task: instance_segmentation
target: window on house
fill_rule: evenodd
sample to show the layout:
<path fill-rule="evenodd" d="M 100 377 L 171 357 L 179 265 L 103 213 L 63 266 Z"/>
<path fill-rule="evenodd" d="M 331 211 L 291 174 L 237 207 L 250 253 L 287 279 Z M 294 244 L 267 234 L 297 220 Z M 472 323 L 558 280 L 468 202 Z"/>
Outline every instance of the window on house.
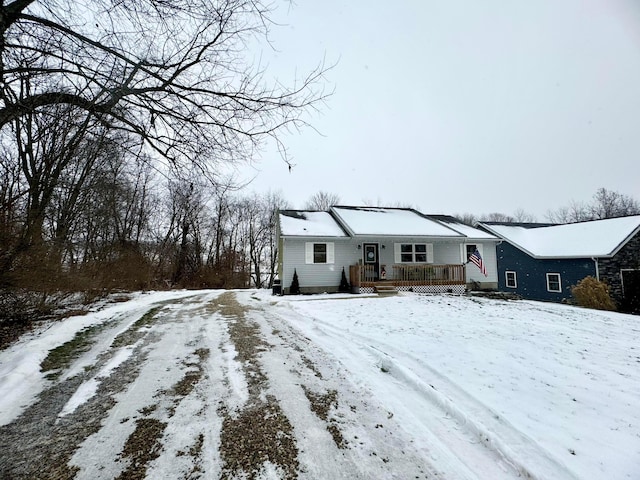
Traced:
<path fill-rule="evenodd" d="M 516 272 L 512 271 L 506 271 L 505 274 L 506 283 L 506 287 L 511 288 L 517 288 L 517 283 Z"/>
<path fill-rule="evenodd" d="M 562 292 L 561 285 L 561 278 L 559 273 L 546 273 L 547 285 L 547 290 L 550 292 Z"/>
<path fill-rule="evenodd" d="M 406 263 L 414 262 L 413 261 L 413 244 L 402 244 L 401 247 L 401 262 Z"/>
<path fill-rule="evenodd" d="M 476 244 L 466 244 L 466 256 L 465 258 L 467 262 L 471 256 L 475 251 L 478 248 Z"/>
<path fill-rule="evenodd" d="M 484 259 L 483 244 L 470 244 L 466 243 L 461 245 L 461 249 L 462 263 L 467 263 L 472 254 L 477 250 L 482 258 Z"/>
<path fill-rule="evenodd" d="M 335 260 L 335 247 L 333 242 L 324 242 L 320 243 L 308 242 L 305 245 L 305 264 L 333 264 Z"/>
<path fill-rule="evenodd" d="M 327 247 L 326 243 L 315 243 L 313 246 L 313 263 L 327 263 Z"/>
<path fill-rule="evenodd" d="M 396 262 L 405 263 L 433 263 L 433 255 L 432 244 L 399 244 L 399 250 L 395 251 L 400 254 L 396 256 Z"/>

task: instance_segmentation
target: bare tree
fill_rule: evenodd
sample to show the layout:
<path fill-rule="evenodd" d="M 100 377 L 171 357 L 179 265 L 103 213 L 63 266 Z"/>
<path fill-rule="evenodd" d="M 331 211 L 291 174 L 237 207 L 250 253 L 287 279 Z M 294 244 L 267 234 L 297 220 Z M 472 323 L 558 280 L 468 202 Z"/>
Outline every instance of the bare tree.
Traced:
<path fill-rule="evenodd" d="M 84 247 L 83 259 L 97 259 L 113 239 L 137 244 L 147 229 L 148 178 L 124 174 L 132 158 L 143 159 L 165 172 L 188 166 L 215 183 L 218 164 L 250 159 L 255 148 L 268 138 L 278 141 L 280 131 L 305 125 L 305 113 L 323 101 L 323 65 L 288 84 L 268 79 L 266 69 L 252 60 L 248 45 L 269 40 L 271 5 L 259 0 L 96 0 L 90 3 L 67 0 L 15 0 L 0 3 L 0 141 L 10 154 L 3 156 L 3 173 L 12 174 L 18 171 L 8 163 L 14 161 L 20 168 L 16 183 L 3 182 L 0 197 L 8 215 L 3 214 L 3 241 L 0 259 L 0 271 L 12 270 L 19 252 L 32 249 L 31 257 L 52 258 L 52 249 L 65 250 L 73 260 L 79 237 Z M 194 249 L 194 263 L 204 256 L 200 218 L 185 214 L 191 200 L 185 199 L 176 221 L 183 230 L 182 238 Z M 110 176 L 96 164 L 112 154 L 119 171 Z M 95 185 L 105 203 L 99 204 L 85 194 Z M 216 243 L 216 262 L 221 258 L 222 240 Z M 93 212 L 105 222 L 93 221 L 87 213 Z"/>
<path fill-rule="evenodd" d="M 340 202 L 340 196 L 334 193 L 330 193 L 325 191 L 318 191 L 317 193 L 313 194 L 305 204 L 304 208 L 308 210 L 326 211 L 330 209 L 331 206 L 338 205 Z"/>
<path fill-rule="evenodd" d="M 252 264 L 251 273 L 253 285 L 260 289 L 266 285 L 270 288 L 273 283 L 277 259 L 276 230 L 277 213 L 279 209 L 286 208 L 287 203 L 279 193 L 268 192 L 262 195 L 255 194 L 247 198 L 242 202 L 246 212 L 244 219 L 247 223 L 245 234 L 248 240 L 249 257 Z"/>
<path fill-rule="evenodd" d="M 471 213 L 464 213 L 460 214 L 455 214 L 453 215 L 456 219 L 465 224 L 470 226 L 474 226 L 478 220 L 477 216 Z"/>
<path fill-rule="evenodd" d="M 232 201 L 232 195 L 233 189 L 230 181 L 216 187 L 213 203 L 210 211 L 214 212 L 213 218 L 214 234 L 209 251 L 209 263 L 216 266 L 220 265 L 225 242 L 225 236 L 227 233 L 230 214 L 230 204 Z"/>
<path fill-rule="evenodd" d="M 591 203 L 586 203 L 573 201 L 567 206 L 561 207 L 554 211 L 548 211 L 546 216 L 549 221 L 556 223 L 567 223 L 602 219 L 619 217 L 623 216 L 640 214 L 640 203 L 631 196 L 623 194 L 603 188 L 599 188 L 596 192 Z"/>
<path fill-rule="evenodd" d="M 591 216 L 589 213 L 589 207 L 584 203 L 573 201 L 568 205 L 561 207 L 554 211 L 549 210 L 546 215 L 547 220 L 553 223 L 561 224 L 568 223 L 592 220 Z"/>
<path fill-rule="evenodd" d="M 248 287 L 250 283 L 250 259 L 248 262 L 248 238 L 246 234 L 246 226 L 249 219 L 246 212 L 242 207 L 242 201 L 236 200 L 228 204 L 229 219 L 228 226 L 228 232 L 225 246 L 224 244 L 220 265 L 226 273 L 225 286 L 238 287 Z"/>
<path fill-rule="evenodd" d="M 177 0 L 170 2 L 154 0 L 96 0 L 89 3 L 64 0 L 16 0 L 0 5 L 0 129 L 27 115 L 41 114 L 42 110 L 64 105 L 83 111 L 106 126 L 127 132 L 152 151 L 176 164 L 186 161 L 209 167 L 214 162 L 234 161 L 250 157 L 253 148 L 269 137 L 276 139 L 282 128 L 302 126 L 305 122 L 301 114 L 325 98 L 320 83 L 326 70 L 322 65 L 288 87 L 279 82 L 267 82 L 264 68 L 245 59 L 247 44 L 261 37 L 266 39 L 271 25 L 270 5 L 258 0 Z"/>
<path fill-rule="evenodd" d="M 3 144 L 0 147 L 0 268 L 0 285 L 6 281 L 1 276 L 7 273 L 15 247 L 16 240 L 20 238 L 21 222 L 23 216 L 26 194 L 26 188 L 21 181 L 20 168 L 13 158 L 13 152 Z"/>
<path fill-rule="evenodd" d="M 492 212 L 494 213 L 485 214 L 481 216 L 480 221 L 497 222 L 514 222 L 515 218 L 509 215 L 497 212 Z"/>
<path fill-rule="evenodd" d="M 472 213 L 456 214 L 453 216 L 467 225 L 474 226 L 477 222 L 481 221 L 504 222 L 535 222 L 536 220 L 535 216 L 526 212 L 522 209 L 517 209 L 513 215 L 509 215 L 496 212 L 488 214 L 484 214 L 479 217 Z"/>
<path fill-rule="evenodd" d="M 529 223 L 536 222 L 537 220 L 536 216 L 528 212 L 521 208 L 519 208 L 514 211 L 513 216 L 515 222 L 525 223 Z"/>
<path fill-rule="evenodd" d="M 367 207 L 390 208 L 403 208 L 408 209 L 417 208 L 412 204 L 407 202 L 397 201 L 391 202 L 387 202 L 380 197 L 374 200 L 368 198 L 362 199 L 362 205 Z"/>
<path fill-rule="evenodd" d="M 27 114 L 14 119 L 15 144 L 22 171 L 28 190 L 28 201 L 22 241 L 22 247 L 42 243 L 43 239 L 43 227 L 46 211 L 60 182 L 68 172 L 68 167 L 72 164 L 88 141 L 95 145 L 99 145 L 104 137 L 103 129 L 99 129 L 93 134 L 89 135 L 90 119 L 73 108 L 61 104 L 42 109 L 47 110 L 40 115 Z M 84 180 L 96 155 L 88 155 L 86 164 L 88 167 L 82 176 Z"/>
<path fill-rule="evenodd" d="M 279 210 L 290 208 L 289 204 L 283 196 L 281 192 L 271 192 L 266 195 L 266 204 L 269 221 L 268 244 L 267 250 L 269 255 L 268 260 L 268 268 L 269 276 L 267 288 L 271 288 L 273 284 L 276 275 L 278 251 L 276 226 L 277 224 L 277 218 Z"/>
<path fill-rule="evenodd" d="M 169 190 L 170 216 L 167 233 L 165 239 L 165 252 L 173 252 L 171 279 L 171 284 L 193 285 L 194 279 L 205 263 L 205 241 L 203 237 L 203 225 L 207 215 L 208 185 L 200 181 L 194 176 L 169 181 Z"/>
<path fill-rule="evenodd" d="M 26 114 L 13 120 L 10 127 L 0 132 L 0 137 L 11 159 L 19 166 L 20 177 L 16 179 L 23 196 L 19 218 L 10 241 L 6 244 L 0 263 L 0 271 L 12 271 L 19 256 L 24 261 L 34 257 L 27 263 L 32 267 L 53 269 L 46 274 L 51 277 L 57 276 L 54 267 L 56 259 L 60 258 L 61 248 L 70 226 L 70 220 L 67 214 L 73 211 L 83 184 L 89 176 L 93 163 L 99 156 L 105 136 L 105 128 L 90 128 L 97 125 L 90 118 L 75 108 L 64 105 L 55 105 L 50 107 L 43 107 L 41 114 Z M 59 241 L 55 252 L 45 241 L 53 238 Z M 66 189 L 68 193 L 62 202 L 61 188 Z M 60 209 L 59 214 L 51 214 L 54 206 Z M 27 79 L 23 83 L 26 89 L 32 83 Z M 20 271 L 25 272 L 28 268 L 24 263 Z M 46 236 L 45 227 L 50 231 Z M 41 278 L 45 275 L 34 275 Z"/>
<path fill-rule="evenodd" d="M 68 215 L 72 220 L 65 244 L 66 252 L 65 264 L 73 264 L 77 271 L 93 278 L 99 287 L 114 288 L 148 288 L 151 280 L 153 256 L 149 248 L 150 234 L 150 221 L 156 201 L 153 192 L 154 173 L 144 158 L 133 156 L 116 144 L 111 144 L 100 161 L 96 163 L 90 179 L 82 190 L 73 215 Z M 53 208 L 54 214 L 65 210 L 61 208 Z M 64 201 L 69 194 L 62 190 Z"/>
<path fill-rule="evenodd" d="M 242 214 L 240 217 L 243 222 L 243 237 L 247 239 L 248 257 L 251 264 L 250 271 L 252 282 L 257 288 L 261 288 L 263 283 L 263 256 L 266 245 L 265 239 L 269 228 L 268 223 L 264 221 L 264 205 L 262 199 L 256 193 L 238 202 L 238 208 L 242 209 Z"/>
<path fill-rule="evenodd" d="M 608 190 L 604 188 L 599 188 L 594 195 L 590 210 L 590 214 L 593 219 L 604 219 L 632 215 L 636 215 L 640 214 L 640 203 L 630 196 L 614 191 Z"/>

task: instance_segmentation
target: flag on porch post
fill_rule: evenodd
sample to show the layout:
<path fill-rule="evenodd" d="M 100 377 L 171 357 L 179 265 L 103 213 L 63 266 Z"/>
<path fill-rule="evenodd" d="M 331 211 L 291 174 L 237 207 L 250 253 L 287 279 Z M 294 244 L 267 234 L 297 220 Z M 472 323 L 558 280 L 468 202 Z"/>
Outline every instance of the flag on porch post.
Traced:
<path fill-rule="evenodd" d="M 481 271 L 485 276 L 487 276 L 487 272 L 482 258 L 477 248 L 475 250 L 469 258 L 469 261 L 475 264 Z"/>

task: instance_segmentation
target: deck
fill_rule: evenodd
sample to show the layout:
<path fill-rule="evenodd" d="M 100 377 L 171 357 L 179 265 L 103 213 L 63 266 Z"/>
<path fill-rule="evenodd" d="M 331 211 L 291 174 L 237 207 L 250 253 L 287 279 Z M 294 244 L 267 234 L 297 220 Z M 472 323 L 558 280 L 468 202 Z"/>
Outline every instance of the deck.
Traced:
<path fill-rule="evenodd" d="M 352 285 L 359 288 L 363 292 L 375 292 L 377 287 L 387 287 L 391 286 L 400 291 L 413 291 L 431 293 L 443 293 L 447 292 L 464 293 L 466 286 L 464 264 L 449 264 L 437 265 L 433 264 L 415 265 L 393 264 L 390 270 L 386 269 L 386 275 L 379 272 L 372 265 L 351 265 L 350 274 Z"/>

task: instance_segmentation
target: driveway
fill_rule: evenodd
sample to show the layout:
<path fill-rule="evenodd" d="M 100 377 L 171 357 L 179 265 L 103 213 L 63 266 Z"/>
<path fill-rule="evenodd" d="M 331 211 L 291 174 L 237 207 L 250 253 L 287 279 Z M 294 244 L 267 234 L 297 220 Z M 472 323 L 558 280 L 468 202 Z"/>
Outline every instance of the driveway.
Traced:
<path fill-rule="evenodd" d="M 277 314 L 269 302 L 248 292 L 215 292 L 196 293 L 121 310 L 77 332 L 72 339 L 50 350 L 41 364 L 41 389 L 34 398 L 23 398 L 18 412 L 0 428 L 0 478 L 19 479 L 248 478 L 365 479 L 378 478 L 439 478 L 439 470 L 433 466 L 428 452 L 415 446 L 412 437 L 357 379 L 353 379 L 329 353 L 312 343 L 295 328 L 296 323 Z M 37 339 L 47 335 L 46 331 L 17 343 L 3 358 L 29 350 Z"/>

